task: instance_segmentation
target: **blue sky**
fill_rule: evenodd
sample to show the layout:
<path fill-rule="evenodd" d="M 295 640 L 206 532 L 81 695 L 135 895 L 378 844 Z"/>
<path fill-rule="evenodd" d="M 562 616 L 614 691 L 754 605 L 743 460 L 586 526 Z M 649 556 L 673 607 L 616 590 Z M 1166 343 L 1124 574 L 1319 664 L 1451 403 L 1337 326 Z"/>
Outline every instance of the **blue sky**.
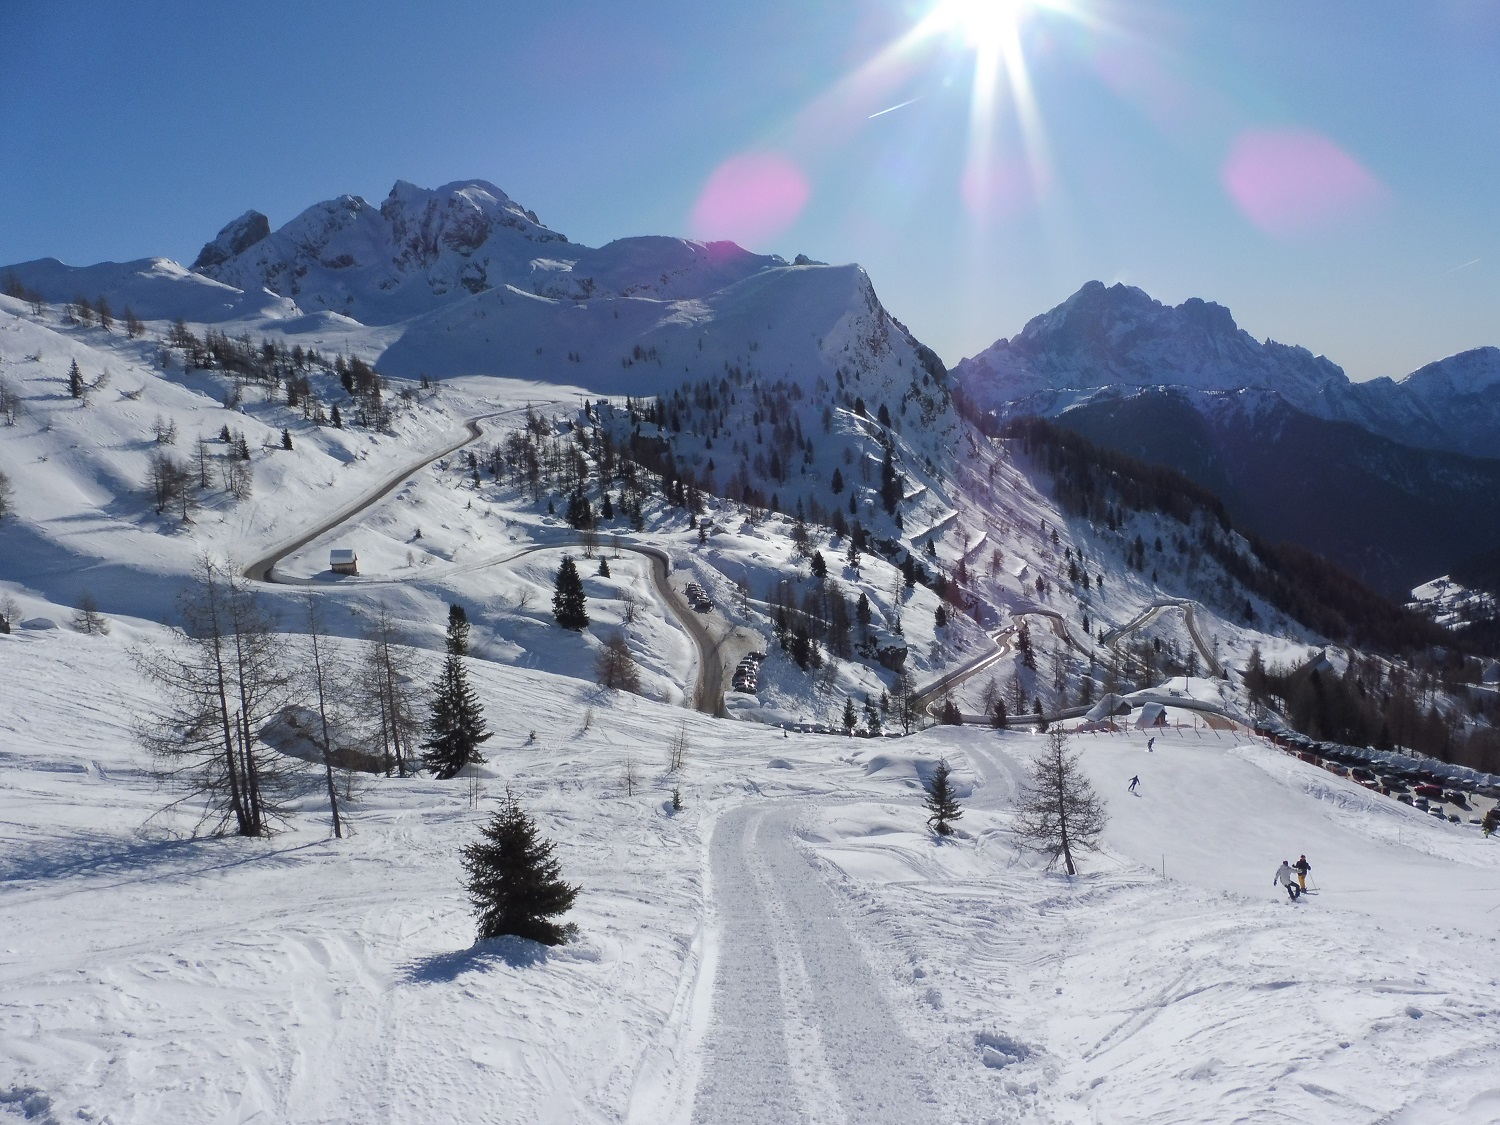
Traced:
<path fill-rule="evenodd" d="M 0 263 L 51 255 L 73 263 L 162 255 L 189 261 L 224 222 L 253 206 L 279 225 L 313 202 L 348 191 L 378 202 L 398 177 L 431 186 L 468 176 L 491 180 L 574 240 L 595 244 L 629 234 L 739 235 L 753 249 L 865 264 L 887 306 L 951 363 L 1021 326 L 1092 278 L 1136 284 L 1166 302 L 1200 296 L 1228 305 L 1246 330 L 1324 352 L 1358 378 L 1402 374 L 1434 358 L 1500 339 L 1500 4 L 1489 0 L 1267 0 L 1233 4 L 1183 0 L 1048 0 L 1016 8 L 956 0 L 933 34 L 912 39 L 913 27 L 932 27 L 934 0 L 753 0 L 737 5 L 579 0 L 565 4 L 340 2 L 134 5 L 6 0 L 0 4 Z M 979 58 L 1014 21 L 1016 50 L 996 69 L 993 97 L 974 97 Z M 752 215 L 732 187 L 746 177 L 769 201 Z"/>

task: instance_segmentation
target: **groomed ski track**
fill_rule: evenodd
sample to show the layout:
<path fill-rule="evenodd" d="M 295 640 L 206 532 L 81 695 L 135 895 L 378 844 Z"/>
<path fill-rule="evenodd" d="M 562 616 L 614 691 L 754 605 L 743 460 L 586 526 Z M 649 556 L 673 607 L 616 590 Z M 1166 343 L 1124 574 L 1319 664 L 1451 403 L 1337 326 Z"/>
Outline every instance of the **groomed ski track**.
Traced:
<path fill-rule="evenodd" d="M 717 825 L 710 846 L 714 930 L 718 952 L 710 1015 L 691 1120 L 694 1125 L 906 1125 L 937 1120 L 934 1099 L 920 1068 L 917 1053 L 889 1009 L 864 954 L 841 915 L 831 889 L 795 843 L 797 803 L 784 801 L 743 806 L 726 814 Z"/>

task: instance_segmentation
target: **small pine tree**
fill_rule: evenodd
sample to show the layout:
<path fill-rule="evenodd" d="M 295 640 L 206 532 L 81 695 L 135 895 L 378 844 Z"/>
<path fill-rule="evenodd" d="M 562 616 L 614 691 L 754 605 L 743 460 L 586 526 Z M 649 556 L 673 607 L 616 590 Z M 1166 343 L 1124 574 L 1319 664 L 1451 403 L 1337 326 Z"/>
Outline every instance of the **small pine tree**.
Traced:
<path fill-rule="evenodd" d="M 557 576 L 553 604 L 554 617 L 558 625 L 566 629 L 581 631 L 590 623 L 587 615 L 585 591 L 575 564 L 570 556 L 564 556 Z"/>
<path fill-rule="evenodd" d="M 598 572 L 598 576 L 602 578 L 607 578 L 612 577 L 607 558 L 601 557 Z"/>
<path fill-rule="evenodd" d="M 935 769 L 927 789 L 927 796 L 924 804 L 930 814 L 927 822 L 937 836 L 945 837 L 953 834 L 952 822 L 960 818 L 962 813 L 949 780 L 951 771 L 944 758 Z"/>
<path fill-rule="evenodd" d="M 462 606 L 457 604 L 450 604 L 445 641 L 446 651 L 451 655 L 462 657 L 468 655 L 470 626 L 466 612 Z"/>
<path fill-rule="evenodd" d="M 935 611 L 934 619 L 936 627 L 941 628 L 945 627 L 948 623 L 948 614 L 945 606 L 939 604 Z"/>
<path fill-rule="evenodd" d="M 343 429 L 343 423 L 340 411 L 338 405 L 334 404 L 331 411 L 331 424 L 336 428 Z"/>
<path fill-rule="evenodd" d="M 827 576 L 827 568 L 826 561 L 820 551 L 815 551 L 812 556 L 811 563 L 811 572 L 813 576 L 821 579 Z"/>
<path fill-rule="evenodd" d="M 830 482 L 830 489 L 835 496 L 843 492 L 844 486 L 844 480 L 840 470 L 836 467 L 832 474 Z"/>
<path fill-rule="evenodd" d="M 288 428 L 283 428 L 281 435 L 281 444 L 283 449 L 289 451 L 293 449 L 293 440 Z"/>
<path fill-rule="evenodd" d="M 505 801 L 482 831 L 482 840 L 465 846 L 462 853 L 468 894 L 475 913 L 479 941 L 510 935 L 549 945 L 562 945 L 576 932 L 573 926 L 560 926 L 551 920 L 570 910 L 580 888 L 562 881 L 559 863 L 553 858 L 554 845 L 540 836 L 535 823 L 507 791 Z"/>
<path fill-rule="evenodd" d="M 997 696 L 994 700 L 990 712 L 990 719 L 992 727 L 999 729 L 1008 726 L 1008 715 L 1005 701 Z"/>
<path fill-rule="evenodd" d="M 962 714 L 957 704 L 950 698 L 944 701 L 940 710 L 940 720 L 943 724 L 958 726 L 963 724 Z"/>
<path fill-rule="evenodd" d="M 85 385 L 81 372 L 75 359 L 71 363 L 67 378 L 70 397 L 80 399 L 84 396 Z"/>
<path fill-rule="evenodd" d="M 846 697 L 841 719 L 846 736 L 851 736 L 858 723 L 858 714 L 852 698 Z"/>
<path fill-rule="evenodd" d="M 433 770 L 439 780 L 452 779 L 468 764 L 485 762 L 477 747 L 493 735 L 485 729 L 482 708 L 476 694 L 468 683 L 462 657 L 450 654 L 446 659 L 443 670 L 435 686 L 427 728 L 429 739 L 423 743 L 425 765 Z"/>

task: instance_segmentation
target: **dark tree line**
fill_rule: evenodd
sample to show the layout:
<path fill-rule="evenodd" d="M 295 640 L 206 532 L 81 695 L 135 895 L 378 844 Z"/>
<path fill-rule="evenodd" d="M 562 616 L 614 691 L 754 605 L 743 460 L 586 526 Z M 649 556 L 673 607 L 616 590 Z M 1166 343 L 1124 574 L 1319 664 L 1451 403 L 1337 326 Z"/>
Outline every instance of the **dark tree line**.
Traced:
<path fill-rule="evenodd" d="M 1231 579 L 1281 612 L 1334 641 L 1388 654 L 1405 654 L 1453 643 L 1453 637 L 1419 614 L 1391 602 L 1322 557 L 1296 544 L 1272 542 L 1235 530 L 1222 501 L 1177 471 L 1155 466 L 1096 445 L 1085 438 L 1039 418 L 1019 418 L 999 430 L 1002 437 L 1021 441 L 1023 449 L 1052 477 L 1059 505 L 1069 513 L 1114 530 L 1123 526 L 1128 512 L 1160 513 L 1183 525 L 1185 538 L 1220 565 Z M 1127 557 L 1145 558 L 1144 543 L 1127 547 Z M 1247 620 L 1253 615 L 1253 606 L 1246 604 Z"/>

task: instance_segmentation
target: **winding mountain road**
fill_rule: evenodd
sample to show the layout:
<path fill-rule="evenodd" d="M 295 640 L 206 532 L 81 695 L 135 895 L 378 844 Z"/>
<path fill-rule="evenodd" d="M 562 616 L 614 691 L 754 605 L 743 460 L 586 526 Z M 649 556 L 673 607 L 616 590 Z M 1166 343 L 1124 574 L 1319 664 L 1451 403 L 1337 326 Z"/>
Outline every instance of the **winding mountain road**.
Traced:
<path fill-rule="evenodd" d="M 1227 672 L 1203 639 L 1197 627 L 1195 603 L 1181 599 L 1162 599 L 1153 604 L 1126 624 L 1106 632 L 1102 641 L 1116 649 L 1120 640 L 1150 623 L 1166 609 L 1179 608 L 1183 610 L 1190 638 L 1214 678 L 1227 679 Z M 931 706 L 955 687 L 983 671 L 1011 651 L 1011 643 L 1020 626 L 1014 625 L 993 636 L 996 648 L 943 675 L 916 693 L 918 711 L 929 714 Z M 1164 695 L 1160 701 L 1168 705 L 1234 719 L 1240 717 L 1212 704 L 1182 697 Z M 1051 618 L 1054 630 L 1072 647 L 1076 647 L 1061 615 L 1053 610 L 1033 609 L 1014 615 L 1020 617 L 1036 615 Z M 1061 709 L 1045 717 L 1048 722 L 1084 716 L 1093 705 L 1086 705 Z M 964 725 L 988 725 L 991 717 L 984 715 L 960 714 Z M 1044 717 L 1041 713 L 1009 716 L 1012 723 L 1035 723 Z"/>
<path fill-rule="evenodd" d="M 426 453 L 385 477 L 373 488 L 262 554 L 242 569 L 249 580 L 271 584 L 292 584 L 327 590 L 333 588 L 303 579 L 277 579 L 275 569 L 280 562 L 320 537 L 364 513 L 432 463 L 485 436 L 482 422 L 535 409 L 533 403 L 472 417 L 464 422 L 464 433 L 437 450 Z M 649 560 L 652 581 L 659 599 L 688 635 L 696 650 L 697 676 L 691 704 L 702 713 L 723 717 L 723 668 L 717 644 L 681 596 L 671 586 L 669 578 L 673 562 L 666 552 L 651 546 L 623 542 L 616 538 L 609 547 L 643 556 Z M 575 541 L 529 545 L 506 556 L 459 568 L 465 570 L 504 564 L 534 552 L 580 545 Z M 368 585 L 397 585 L 401 580 L 364 583 Z"/>

